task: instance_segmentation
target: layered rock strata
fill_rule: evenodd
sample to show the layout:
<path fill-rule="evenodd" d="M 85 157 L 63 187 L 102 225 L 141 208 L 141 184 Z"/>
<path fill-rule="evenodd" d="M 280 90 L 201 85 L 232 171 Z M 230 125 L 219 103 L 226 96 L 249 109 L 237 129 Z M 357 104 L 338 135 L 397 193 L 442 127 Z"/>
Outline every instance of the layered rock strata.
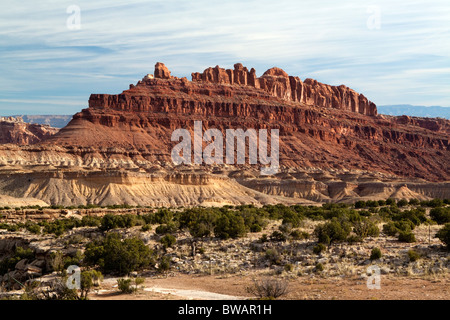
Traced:
<path fill-rule="evenodd" d="M 309 78 L 303 81 L 298 77 L 290 76 L 280 68 L 275 67 L 268 70 L 259 78 L 256 75 L 256 71 L 252 68 L 250 71 L 240 63 L 234 65 L 234 70 L 228 69 L 226 70 L 218 67 L 205 69 L 203 73 L 192 73 L 192 81 L 196 82 L 233 85 L 234 84 L 252 87 L 260 89 L 275 97 L 280 98 L 284 100 L 322 107 L 326 107 L 345 110 L 359 113 L 371 116 L 377 115 L 376 105 L 367 99 L 366 97 L 343 85 L 337 86 L 330 86 Z"/>
<path fill-rule="evenodd" d="M 47 125 L 25 123 L 21 117 L 0 117 L 0 144 L 14 144 L 25 145 L 34 144 L 40 142 L 57 133 L 59 129 L 51 127 Z"/>
<path fill-rule="evenodd" d="M 186 128 L 192 131 L 195 120 L 202 120 L 203 129 L 216 128 L 222 131 L 233 128 L 280 129 L 280 164 L 290 167 L 308 167 L 344 169 L 362 169 L 390 173 L 401 176 L 418 177 L 431 181 L 444 181 L 450 179 L 449 132 L 449 120 L 376 115 L 376 107 L 363 96 L 346 87 L 334 87 L 320 84 L 312 80 L 298 82 L 280 69 L 272 68 L 257 79 L 254 71 L 237 64 L 234 70 L 215 68 L 206 69 L 202 74 L 194 73 L 192 82 L 184 78 L 173 77 L 163 64 L 157 63 L 154 77 L 148 76 L 118 95 L 92 94 L 89 100 L 89 108 L 77 113 L 69 124 L 44 144 L 64 146 L 74 153 L 110 154 L 113 158 L 122 157 L 136 161 L 172 164 L 170 153 L 175 143 L 171 141 L 171 133 L 178 128 Z M 294 87 L 295 82 L 301 87 Z"/>
<path fill-rule="evenodd" d="M 278 68 L 270 69 L 258 78 L 255 70 L 236 64 L 234 69 L 208 68 L 202 73 L 193 73 L 191 81 L 173 76 L 165 64 L 157 63 L 153 74 L 149 74 L 136 84 L 118 95 L 92 94 L 89 100 L 89 107 L 74 115 L 72 121 L 57 133 L 36 144 L 28 146 L 8 145 L 0 146 L 0 194 L 7 196 L 10 202 L 41 201 L 50 204 L 75 205 L 93 203 L 102 205 L 121 204 L 156 206 L 181 206 L 239 204 L 293 203 L 312 204 L 324 202 L 352 202 L 360 199 L 413 198 L 450 198 L 450 153 L 449 149 L 450 125 L 449 120 L 378 115 L 374 104 L 362 95 L 344 86 L 328 86 L 309 79 L 302 81 Z M 272 177 L 261 177 L 257 165 L 175 166 L 171 158 L 171 150 L 177 142 L 170 141 L 173 130 L 184 128 L 193 131 L 194 121 L 201 121 L 203 130 L 215 128 L 224 133 L 226 129 L 280 129 L 280 171 Z"/>

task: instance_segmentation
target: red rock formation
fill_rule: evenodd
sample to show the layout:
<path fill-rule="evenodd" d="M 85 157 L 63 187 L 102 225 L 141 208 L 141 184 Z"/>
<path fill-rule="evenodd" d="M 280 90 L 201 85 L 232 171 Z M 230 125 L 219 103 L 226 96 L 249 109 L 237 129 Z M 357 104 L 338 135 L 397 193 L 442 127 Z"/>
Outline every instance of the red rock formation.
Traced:
<path fill-rule="evenodd" d="M 21 145 L 25 145 L 34 144 L 44 140 L 53 135 L 57 133 L 59 129 L 53 128 L 47 125 L 33 124 L 23 122 L 22 118 L 6 117 L 2 117 L 0 120 L 0 144 L 8 144 L 8 143 Z"/>
<path fill-rule="evenodd" d="M 203 73 L 192 73 L 192 81 L 198 82 L 222 84 L 234 84 L 259 88 L 269 93 L 273 96 L 284 100 L 322 107 L 326 107 L 351 111 L 372 116 L 377 115 L 376 105 L 368 100 L 366 97 L 343 85 L 339 86 L 332 86 L 320 83 L 312 79 L 306 79 L 303 83 L 299 77 L 289 76 L 284 70 L 275 67 L 268 70 L 259 78 L 256 77 L 256 73 L 254 69 L 249 70 L 240 63 L 234 65 L 234 70 L 226 70 L 218 67 L 206 69 Z"/>
<path fill-rule="evenodd" d="M 171 77 L 169 69 L 162 63 L 158 62 L 155 66 L 154 77 L 156 78 L 167 79 L 171 79 Z"/>
<path fill-rule="evenodd" d="M 89 108 L 75 115 L 71 123 L 44 144 L 54 144 L 94 153 L 111 148 L 119 148 L 125 157 L 134 157 L 147 161 L 159 161 L 171 164 L 170 152 L 175 143 L 170 141 L 172 131 L 179 128 L 193 129 L 193 120 L 202 120 L 204 128 L 217 128 L 223 131 L 229 128 L 265 128 L 280 129 L 280 163 L 285 166 L 348 169 L 364 169 L 376 172 L 384 172 L 411 177 L 420 177 L 432 181 L 450 180 L 449 120 L 438 120 L 376 116 L 376 107 L 363 96 L 344 86 L 328 86 L 309 79 L 303 82 L 298 78 L 288 76 L 282 69 L 272 68 L 257 79 L 254 69 L 250 70 L 237 63 L 234 70 L 225 70 L 218 67 L 206 69 L 203 73 L 192 73 L 193 82 L 171 77 L 165 67 L 158 63 L 154 79 L 147 77 L 131 88 L 117 95 L 92 94 L 89 100 Z"/>

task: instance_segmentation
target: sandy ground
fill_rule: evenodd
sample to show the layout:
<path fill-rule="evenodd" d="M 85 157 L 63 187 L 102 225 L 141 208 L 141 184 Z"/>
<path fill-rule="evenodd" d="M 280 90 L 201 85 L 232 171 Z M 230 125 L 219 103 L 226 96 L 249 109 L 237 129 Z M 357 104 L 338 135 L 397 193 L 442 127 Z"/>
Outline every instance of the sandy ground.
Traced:
<path fill-rule="evenodd" d="M 450 279 L 443 278 L 429 279 L 406 277 L 381 276 L 380 289 L 368 289 L 366 280 L 354 278 L 313 278 L 299 277 L 289 281 L 289 293 L 280 299 L 297 300 L 434 300 L 450 300 Z M 252 282 L 253 276 L 205 276 L 177 275 L 172 277 L 162 278 L 146 278 L 144 288 L 133 294 L 122 294 L 117 290 L 116 278 L 105 279 L 99 291 L 90 293 L 90 299 L 95 300 L 197 300 L 219 300 L 250 299 L 255 297 L 247 293 L 246 289 Z"/>

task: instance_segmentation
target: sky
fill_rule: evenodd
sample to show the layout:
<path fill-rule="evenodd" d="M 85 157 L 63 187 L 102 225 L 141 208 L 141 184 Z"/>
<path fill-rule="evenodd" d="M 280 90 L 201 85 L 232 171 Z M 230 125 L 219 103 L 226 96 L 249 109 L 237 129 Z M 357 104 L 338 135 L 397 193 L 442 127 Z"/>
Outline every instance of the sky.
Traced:
<path fill-rule="evenodd" d="M 245 1 L 241 0 L 139 1 L 70 0 L 38 1 L 24 0 L 20 1 L 2 0 L 0 4 L 0 115 L 35 114 L 73 114 L 86 108 L 90 93 L 120 93 L 149 73 L 153 73 L 156 62 L 164 62 L 174 76 L 191 78 L 190 74 L 217 65 L 229 69 L 239 61 L 249 68 L 255 67 L 258 77 L 267 69 L 276 66 L 301 79 L 312 78 L 331 85 L 344 84 L 363 94 L 378 105 L 403 104 L 450 107 L 450 6 L 447 0 L 414 1 L 354 0 L 342 1 L 320 0 L 268 0 Z"/>

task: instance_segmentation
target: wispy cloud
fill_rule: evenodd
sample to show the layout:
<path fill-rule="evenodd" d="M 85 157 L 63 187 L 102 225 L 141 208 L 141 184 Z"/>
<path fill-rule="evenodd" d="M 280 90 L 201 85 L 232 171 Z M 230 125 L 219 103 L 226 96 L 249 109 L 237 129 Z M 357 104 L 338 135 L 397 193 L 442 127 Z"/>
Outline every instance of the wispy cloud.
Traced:
<path fill-rule="evenodd" d="M 153 66 L 158 61 L 165 62 L 175 75 L 189 77 L 190 73 L 218 64 L 228 68 L 238 61 L 256 69 L 259 75 L 270 67 L 279 66 L 291 74 L 306 78 L 310 77 L 329 84 L 345 84 L 363 93 L 376 104 L 413 104 L 450 106 L 450 93 L 447 87 L 450 79 L 450 10 L 447 0 L 416 1 L 352 0 L 341 2 L 328 0 L 228 1 L 205 0 L 187 1 L 164 0 L 144 1 L 121 1 L 51 0 L 38 2 L 27 0 L 18 2 L 4 0 L 0 4 L 0 114 L 8 113 L 11 107 L 29 111 L 33 101 L 41 112 L 74 113 L 84 107 L 90 93 L 117 93 L 127 88 L 129 83 L 136 83 L 143 75 L 153 72 Z M 66 25 L 68 7 L 75 4 L 81 8 L 81 30 L 69 30 Z M 371 16 L 370 5 L 379 9 L 380 29 L 369 29 L 366 23 Z M 72 98 L 47 99 L 55 96 Z"/>

